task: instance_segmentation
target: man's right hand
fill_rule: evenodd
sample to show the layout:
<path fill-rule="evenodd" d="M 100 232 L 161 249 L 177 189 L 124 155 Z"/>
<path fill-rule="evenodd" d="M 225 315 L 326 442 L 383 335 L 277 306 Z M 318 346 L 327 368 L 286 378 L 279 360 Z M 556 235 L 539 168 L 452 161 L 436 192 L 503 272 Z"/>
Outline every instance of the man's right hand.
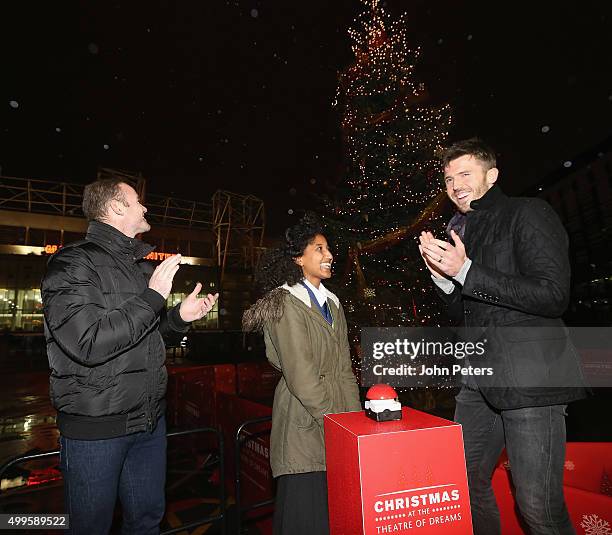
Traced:
<path fill-rule="evenodd" d="M 181 255 L 177 254 L 169 257 L 162 262 L 155 270 L 151 276 L 149 282 L 149 288 L 156 291 L 165 299 L 169 297 L 172 287 L 174 277 L 180 266 Z"/>

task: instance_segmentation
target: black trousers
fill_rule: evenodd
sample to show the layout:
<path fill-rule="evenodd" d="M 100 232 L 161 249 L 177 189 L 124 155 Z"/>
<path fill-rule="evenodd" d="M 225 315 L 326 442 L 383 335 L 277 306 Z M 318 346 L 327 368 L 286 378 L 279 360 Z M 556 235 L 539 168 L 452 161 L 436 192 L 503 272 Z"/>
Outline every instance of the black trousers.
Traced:
<path fill-rule="evenodd" d="M 329 535 L 329 529 L 326 472 L 311 472 L 306 473 L 282 475 L 278 479 L 274 518 L 274 535 Z"/>
<path fill-rule="evenodd" d="M 499 535 L 501 531 L 500 516 L 491 483 L 492 474 L 497 460 L 505 444 L 508 455 L 517 504 L 523 521 L 532 535 L 575 535 L 565 504 L 562 484 L 565 456 L 565 405 L 534 407 L 498 411 L 490 406 L 479 391 L 464 387 L 456 398 L 455 422 L 462 424 L 467 468 L 474 535 Z"/>

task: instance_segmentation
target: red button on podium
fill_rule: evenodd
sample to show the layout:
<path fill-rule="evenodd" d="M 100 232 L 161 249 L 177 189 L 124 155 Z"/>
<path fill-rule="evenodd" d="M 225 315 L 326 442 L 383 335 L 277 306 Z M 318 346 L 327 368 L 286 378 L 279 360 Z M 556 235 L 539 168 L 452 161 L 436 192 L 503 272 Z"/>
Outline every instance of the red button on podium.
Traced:
<path fill-rule="evenodd" d="M 367 417 L 363 411 L 325 415 L 325 434 L 330 528 L 331 535 L 380 535 L 388 533 L 397 534 L 472 534 L 470 506 L 461 426 L 453 422 L 405 407 L 402 410 L 402 420 L 389 422 L 377 422 Z"/>

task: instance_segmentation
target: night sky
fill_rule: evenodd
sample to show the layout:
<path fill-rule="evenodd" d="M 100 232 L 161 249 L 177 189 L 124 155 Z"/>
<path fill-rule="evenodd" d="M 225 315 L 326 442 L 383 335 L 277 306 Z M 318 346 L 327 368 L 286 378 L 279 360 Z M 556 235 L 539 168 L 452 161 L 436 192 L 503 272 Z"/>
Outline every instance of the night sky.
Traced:
<path fill-rule="evenodd" d="M 339 72 L 353 61 L 347 31 L 361 7 L 359 0 L 259 1 L 192 0 L 142 2 L 109 0 L 85 2 L 17 2 L 3 5 L 0 166 L 3 175 L 85 183 L 94 179 L 98 167 L 114 167 L 145 174 L 150 192 L 207 201 L 217 188 L 258 195 L 266 202 L 270 235 L 276 234 L 319 194 L 342 179 L 343 167 L 339 111 L 331 107 Z M 612 9 L 601 3 L 579 2 L 564 8 L 560 2 L 493 3 L 422 0 L 388 0 L 385 7 L 394 15 L 408 10 L 412 45 L 422 47 L 417 75 L 426 84 L 433 104 L 449 102 L 453 110 L 452 140 L 480 134 L 499 151 L 500 183 L 509 193 L 520 193 L 574 157 L 610 136 L 612 129 Z"/>

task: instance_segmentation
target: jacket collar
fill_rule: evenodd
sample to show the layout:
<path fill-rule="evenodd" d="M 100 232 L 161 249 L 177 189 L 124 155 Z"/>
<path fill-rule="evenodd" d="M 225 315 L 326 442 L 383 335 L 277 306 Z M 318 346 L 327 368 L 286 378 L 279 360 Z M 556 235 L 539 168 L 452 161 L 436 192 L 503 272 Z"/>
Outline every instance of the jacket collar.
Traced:
<path fill-rule="evenodd" d="M 471 201 L 470 206 L 473 210 L 484 210 L 492 208 L 496 204 L 507 197 L 498 185 L 494 184 L 481 198 Z"/>
<path fill-rule="evenodd" d="M 308 309 L 314 320 L 326 329 L 334 336 L 337 336 L 337 328 L 327 322 L 320 313 L 312 308 L 311 300 L 307 290 L 304 286 L 299 283 L 293 286 L 285 284 L 281 287 L 303 303 Z M 339 300 L 333 293 L 326 289 L 327 297 L 333 302 L 332 310 L 332 315 L 335 315 L 339 308 Z M 333 310 L 334 305 L 336 310 Z M 334 319 L 334 324 L 336 323 Z"/>
<path fill-rule="evenodd" d="M 295 285 L 290 286 L 285 283 L 282 288 L 288 291 L 292 295 L 298 299 L 302 302 L 309 308 L 311 308 L 311 300 L 307 290 L 304 286 L 299 283 Z M 335 294 L 334 294 L 326 288 L 326 292 L 327 296 L 335 305 L 339 310 L 339 300 Z"/>
<path fill-rule="evenodd" d="M 156 248 L 136 238 L 130 238 L 112 226 L 102 222 L 96 221 L 90 221 L 85 239 L 93 242 L 103 247 L 110 252 L 129 257 L 130 260 L 137 261 L 143 258 Z"/>

